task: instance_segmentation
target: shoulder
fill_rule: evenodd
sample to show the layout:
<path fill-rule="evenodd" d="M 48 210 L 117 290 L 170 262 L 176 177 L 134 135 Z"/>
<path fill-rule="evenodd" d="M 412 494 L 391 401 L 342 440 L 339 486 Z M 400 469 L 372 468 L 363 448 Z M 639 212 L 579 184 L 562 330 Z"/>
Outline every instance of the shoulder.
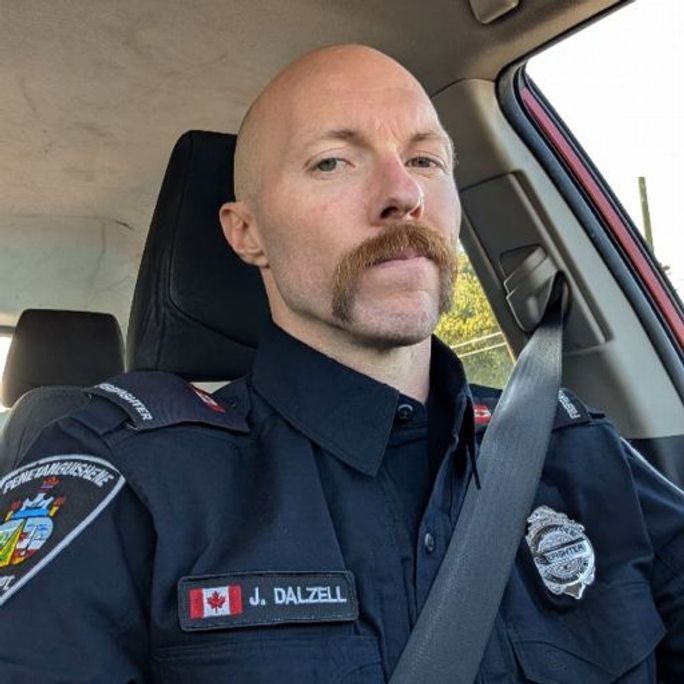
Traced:
<path fill-rule="evenodd" d="M 110 565 L 115 562 L 118 547 L 123 570 L 130 561 L 128 541 L 134 540 L 134 549 L 151 549 L 154 545 L 154 535 L 159 526 L 170 522 L 169 510 L 192 510 L 211 486 L 221 482 L 226 488 L 241 475 L 245 460 L 238 457 L 241 442 L 249 433 L 246 398 L 249 392 L 241 380 L 215 397 L 192 386 L 181 378 L 167 373 L 138 372 L 120 375 L 84 391 L 84 404 L 45 427 L 30 446 L 19 467 L 0 479 L 0 513 L 4 520 L 0 534 L 0 606 L 34 575 L 58 556 L 74 563 L 75 555 L 62 553 L 77 539 L 103 562 L 107 574 L 117 575 Z M 40 572 L 43 580 L 56 574 Z M 106 555 L 97 551 L 107 545 Z"/>
<path fill-rule="evenodd" d="M 570 389 L 562 388 L 559 392 L 554 421 L 545 462 L 542 480 L 556 483 L 561 487 L 578 487 L 586 491 L 603 490 L 609 482 L 626 490 L 633 490 L 630 464 L 624 445 L 616 428 L 604 414 L 581 401 Z M 473 399 L 474 419 L 478 441 L 483 438 L 502 392 L 495 389 L 474 385 L 471 390 Z M 532 401 L 519 409 L 534 413 L 535 407 Z"/>
<path fill-rule="evenodd" d="M 220 400 L 197 388 L 180 377 L 169 373 L 144 371 L 122 374 L 83 391 L 84 400 L 81 405 L 45 426 L 35 439 L 21 460 L 25 463 L 64 454 L 86 454 L 105 459 L 120 468 L 135 463 L 134 453 L 163 454 L 174 441 L 173 432 L 191 430 L 200 452 L 203 441 L 197 434 L 211 435 L 218 432 L 227 444 L 226 435 L 240 437 L 250 433 L 246 418 L 248 410 L 247 401 L 235 401 L 247 396 L 243 381 L 236 381 L 230 392 L 223 392 Z M 209 439 L 208 444 L 217 441 Z"/>
<path fill-rule="evenodd" d="M 581 426 L 593 426 L 610 424 L 605 420 L 605 414 L 588 406 L 583 402 L 568 388 L 560 388 L 558 395 L 558 399 L 553 429 L 555 431 L 565 428 Z M 470 385 L 476 427 L 479 433 L 484 432 L 490 421 L 497 404 L 502 394 L 503 390 L 475 384 Z M 534 405 L 529 405 L 524 410 L 535 411 Z"/>
<path fill-rule="evenodd" d="M 120 375 L 87 390 L 87 394 L 95 399 L 88 408 L 72 415 L 78 417 L 96 411 L 98 407 L 115 406 L 128 426 L 135 431 L 144 432 L 181 424 L 201 424 L 240 433 L 248 432 L 245 407 L 237 404 L 232 397 L 238 395 L 243 387 L 243 381 L 235 381 L 235 389 L 223 402 L 180 377 L 170 373 L 155 371 L 137 371 Z"/>

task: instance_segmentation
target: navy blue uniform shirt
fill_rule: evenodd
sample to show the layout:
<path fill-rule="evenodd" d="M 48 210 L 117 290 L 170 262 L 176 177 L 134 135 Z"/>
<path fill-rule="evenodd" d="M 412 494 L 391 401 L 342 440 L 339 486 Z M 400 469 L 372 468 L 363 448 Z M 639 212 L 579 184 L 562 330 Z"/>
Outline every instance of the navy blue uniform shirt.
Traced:
<path fill-rule="evenodd" d="M 32 447 L 23 465 L 0 482 L 0 684 L 68 684 L 336 682 L 377 684 L 388 680 L 438 570 L 474 466 L 479 441 L 499 393 L 466 384 L 458 361 L 439 341 L 433 344 L 431 395 L 425 406 L 346 368 L 272 327 L 264 337 L 251 375 L 209 396 L 174 376 L 156 373 L 131 373 L 94 388 L 89 405 L 46 429 Z M 560 400 L 543 476 L 479 676 L 478 682 L 603 683 L 684 682 L 684 497 L 620 440 L 609 423 L 564 391 Z"/>

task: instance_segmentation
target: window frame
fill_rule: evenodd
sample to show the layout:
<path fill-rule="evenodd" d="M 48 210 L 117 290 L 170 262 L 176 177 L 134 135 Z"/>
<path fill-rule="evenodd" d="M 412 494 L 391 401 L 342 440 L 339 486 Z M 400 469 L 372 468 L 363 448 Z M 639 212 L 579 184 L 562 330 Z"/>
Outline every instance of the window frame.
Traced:
<path fill-rule="evenodd" d="M 664 276 L 639 232 L 599 171 L 557 113 L 525 71 L 526 62 L 531 56 L 509 67 L 498 80 L 497 93 L 502 110 L 513 128 L 539 162 L 576 216 L 633 308 L 665 366 L 680 396 L 684 399 L 684 307 L 676 292 Z"/>

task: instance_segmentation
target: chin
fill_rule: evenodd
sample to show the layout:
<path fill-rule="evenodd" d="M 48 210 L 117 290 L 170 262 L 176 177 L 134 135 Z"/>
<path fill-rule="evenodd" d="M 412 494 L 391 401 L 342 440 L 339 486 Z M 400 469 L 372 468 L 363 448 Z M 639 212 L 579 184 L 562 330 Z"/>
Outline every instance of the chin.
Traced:
<path fill-rule="evenodd" d="M 415 345 L 430 337 L 434 330 L 439 319 L 438 311 L 431 312 L 421 311 L 413 313 L 403 311 L 394 313 L 382 312 L 377 312 L 373 315 L 358 315 L 354 317 L 348 329 L 351 334 L 368 346 L 385 349 Z"/>

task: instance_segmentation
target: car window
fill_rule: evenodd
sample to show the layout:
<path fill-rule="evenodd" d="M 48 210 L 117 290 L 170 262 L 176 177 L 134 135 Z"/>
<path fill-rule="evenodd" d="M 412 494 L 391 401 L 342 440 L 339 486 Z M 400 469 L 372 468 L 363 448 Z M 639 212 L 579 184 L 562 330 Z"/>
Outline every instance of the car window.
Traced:
<path fill-rule="evenodd" d="M 684 195 L 680 188 L 681 171 L 684 166 L 684 92 L 680 86 L 684 52 L 684 6 L 681 0 L 652 0 L 631 4 L 541 53 L 528 62 L 526 70 L 592 160 L 643 237 L 681 299 L 684 295 Z"/>
<path fill-rule="evenodd" d="M 443 316 L 436 330 L 436 335 L 452 348 L 463 362 L 469 382 L 500 388 L 504 386 L 513 366 L 514 361 L 505 338 L 497 322 L 484 292 L 465 251 L 459 246 L 458 251 L 459 271 L 451 310 Z"/>
<path fill-rule="evenodd" d="M 1 379 L 4 373 L 5 362 L 12 338 L 10 334 L 6 334 L 0 333 L 0 389 L 1 387 Z M 0 403 L 0 428 L 2 424 L 6 413 L 9 410 Z"/>

